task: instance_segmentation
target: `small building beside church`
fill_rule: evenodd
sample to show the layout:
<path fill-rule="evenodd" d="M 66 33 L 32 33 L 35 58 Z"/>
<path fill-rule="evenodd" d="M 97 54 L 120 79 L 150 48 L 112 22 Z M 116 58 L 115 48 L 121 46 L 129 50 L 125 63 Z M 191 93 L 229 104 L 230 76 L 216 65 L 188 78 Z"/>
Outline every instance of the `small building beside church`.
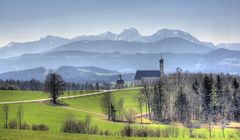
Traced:
<path fill-rule="evenodd" d="M 136 73 L 134 80 L 134 86 L 152 85 L 157 82 L 164 73 L 164 61 L 162 57 L 159 61 L 159 70 L 137 70 Z"/>
<path fill-rule="evenodd" d="M 124 80 L 122 79 L 122 75 L 120 73 L 119 78 L 116 82 L 115 88 L 119 89 L 124 88 Z"/>

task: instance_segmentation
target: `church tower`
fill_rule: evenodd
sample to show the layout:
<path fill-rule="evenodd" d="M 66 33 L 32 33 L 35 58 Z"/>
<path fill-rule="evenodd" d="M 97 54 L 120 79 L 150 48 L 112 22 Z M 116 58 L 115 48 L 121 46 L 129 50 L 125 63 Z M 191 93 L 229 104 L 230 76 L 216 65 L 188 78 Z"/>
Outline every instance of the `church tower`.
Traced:
<path fill-rule="evenodd" d="M 159 59 L 160 65 L 160 75 L 161 77 L 164 73 L 164 59 L 161 57 L 160 61 Z"/>

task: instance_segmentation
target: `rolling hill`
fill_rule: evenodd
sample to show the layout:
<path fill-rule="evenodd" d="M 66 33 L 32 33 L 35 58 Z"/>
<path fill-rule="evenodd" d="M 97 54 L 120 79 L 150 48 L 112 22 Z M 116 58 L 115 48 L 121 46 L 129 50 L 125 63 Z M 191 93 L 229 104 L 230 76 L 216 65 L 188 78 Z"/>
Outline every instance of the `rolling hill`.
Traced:
<path fill-rule="evenodd" d="M 100 68 L 91 66 L 78 67 L 66 66 L 61 66 L 55 70 L 47 69 L 43 67 L 39 67 L 25 70 L 16 71 L 12 71 L 0 74 L 0 79 L 3 80 L 13 79 L 16 80 L 29 80 L 34 79 L 42 81 L 44 81 L 46 76 L 49 72 L 53 72 L 53 71 L 59 74 L 63 77 L 64 81 L 71 82 L 93 82 L 98 81 L 115 82 L 118 78 L 119 72 Z M 124 80 L 128 81 L 132 81 L 135 74 L 131 73 L 124 73 L 123 76 Z"/>
<path fill-rule="evenodd" d="M 140 69 L 158 69 L 159 65 L 158 61 L 161 56 L 165 59 L 165 72 L 174 72 L 178 66 L 179 67 L 190 72 L 215 72 L 236 73 L 240 73 L 240 51 L 234 51 L 223 49 L 217 49 L 219 50 L 214 50 L 208 53 L 201 54 L 193 53 L 136 53 L 132 54 L 120 53 L 117 52 L 113 53 L 99 53 L 95 52 L 73 51 L 60 51 L 52 52 L 37 54 L 30 54 L 19 57 L 8 59 L 4 59 L 0 60 L 1 66 L 0 72 L 16 71 L 34 68 L 39 66 L 44 67 L 48 69 L 57 69 L 62 66 L 71 66 L 76 67 L 91 66 L 98 67 L 111 70 L 120 71 L 130 70 L 130 72 L 134 72 Z"/>

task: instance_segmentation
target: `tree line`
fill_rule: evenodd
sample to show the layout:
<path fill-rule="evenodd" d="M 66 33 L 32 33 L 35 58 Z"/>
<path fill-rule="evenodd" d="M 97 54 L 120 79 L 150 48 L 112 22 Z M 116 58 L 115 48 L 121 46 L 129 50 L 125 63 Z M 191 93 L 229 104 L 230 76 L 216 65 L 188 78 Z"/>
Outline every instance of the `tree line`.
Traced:
<path fill-rule="evenodd" d="M 0 80 L 0 90 L 25 90 L 40 91 L 44 90 L 45 84 L 46 83 L 38 80 L 33 79 L 31 80 L 13 80 L 9 79 L 11 80 Z M 67 90 L 102 90 L 109 89 L 111 86 L 111 84 L 106 82 L 88 82 L 82 83 L 68 82 L 64 82 L 64 89 Z"/>
<path fill-rule="evenodd" d="M 208 124 L 209 133 L 211 138 L 211 131 L 213 127 L 213 124 L 220 123 L 222 127 L 223 134 L 224 136 L 224 129 L 228 123 L 228 122 L 233 121 L 240 122 L 240 102 L 239 79 L 236 75 L 224 74 L 214 74 L 192 73 L 184 73 L 178 70 L 176 73 L 164 76 L 160 78 L 160 80 L 153 85 L 147 85 L 147 82 L 138 97 L 139 98 L 138 102 L 142 111 L 143 103 L 146 108 L 145 113 L 149 118 L 150 120 L 154 120 L 165 123 L 174 122 L 178 121 L 190 128 L 194 126 L 193 121 L 198 122 L 203 122 Z"/>

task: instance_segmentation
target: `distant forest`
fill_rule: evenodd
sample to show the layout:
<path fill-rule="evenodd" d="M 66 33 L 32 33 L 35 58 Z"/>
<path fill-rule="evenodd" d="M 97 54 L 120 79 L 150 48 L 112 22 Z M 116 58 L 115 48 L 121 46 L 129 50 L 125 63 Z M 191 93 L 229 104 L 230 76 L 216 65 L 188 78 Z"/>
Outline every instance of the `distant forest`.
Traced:
<path fill-rule="evenodd" d="M 39 91 L 43 91 L 44 89 L 44 82 L 37 80 L 33 79 L 31 80 L 0 80 L 0 90 L 26 90 Z M 69 82 L 65 82 L 64 85 L 65 90 L 101 90 L 110 89 L 111 85 L 110 83 L 104 82 L 89 82 L 81 83 Z"/>

